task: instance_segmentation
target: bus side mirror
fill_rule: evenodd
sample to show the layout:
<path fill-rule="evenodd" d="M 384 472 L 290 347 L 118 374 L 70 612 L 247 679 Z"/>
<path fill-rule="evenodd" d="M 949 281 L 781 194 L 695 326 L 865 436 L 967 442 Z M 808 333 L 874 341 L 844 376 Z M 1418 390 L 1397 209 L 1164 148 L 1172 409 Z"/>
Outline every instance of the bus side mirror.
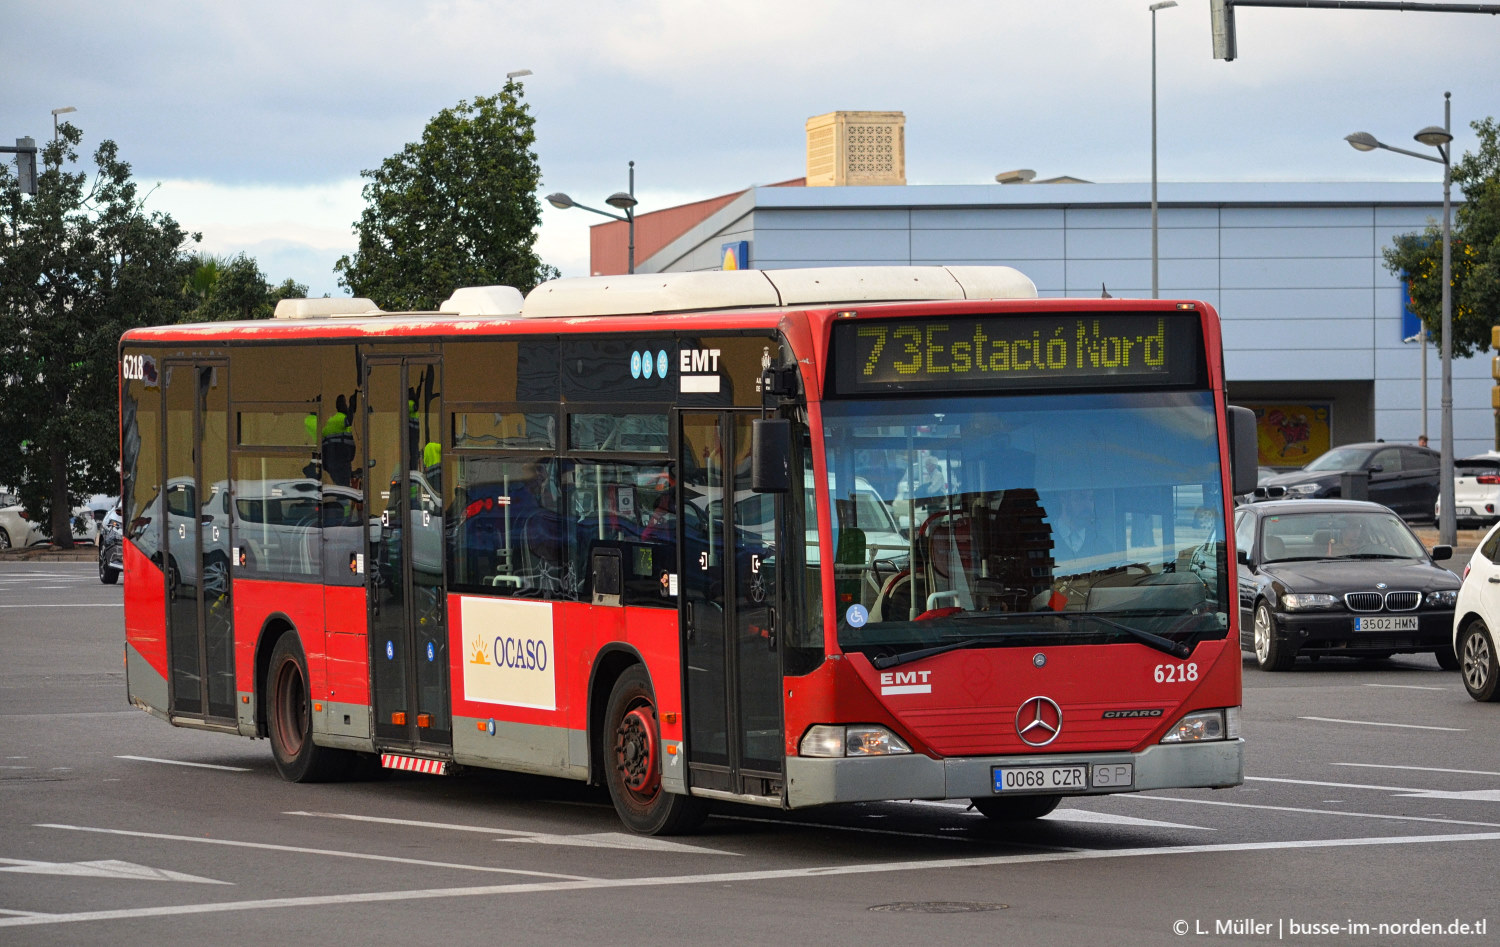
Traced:
<path fill-rule="evenodd" d="M 769 418 L 752 420 L 752 454 L 751 487 L 753 491 L 761 493 L 787 493 L 790 489 L 791 422 L 786 419 Z"/>
<path fill-rule="evenodd" d="M 1255 414 L 1252 410 L 1238 406 L 1228 406 L 1226 416 L 1228 431 L 1231 491 L 1234 496 L 1253 492 L 1256 488 L 1258 475 L 1258 449 Z"/>

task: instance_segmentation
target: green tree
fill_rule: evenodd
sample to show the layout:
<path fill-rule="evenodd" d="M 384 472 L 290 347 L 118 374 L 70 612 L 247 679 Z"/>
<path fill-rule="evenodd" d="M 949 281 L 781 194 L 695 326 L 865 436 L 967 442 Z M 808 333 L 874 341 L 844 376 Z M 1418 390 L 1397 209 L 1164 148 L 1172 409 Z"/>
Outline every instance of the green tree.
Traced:
<path fill-rule="evenodd" d="M 46 524 L 57 543 L 71 547 L 70 511 L 76 500 L 89 493 L 118 491 L 117 344 L 122 332 L 137 326 L 177 322 L 187 308 L 183 288 L 188 269 L 183 245 L 199 236 L 185 233 L 169 215 L 146 212 L 127 163 L 120 160 L 115 142 L 104 140 L 93 155 L 95 173 L 72 172 L 83 133 L 66 122 L 43 152 L 44 166 L 34 198 L 22 195 L 8 166 L 0 165 L 0 408 L 0 481 L 16 488 L 29 515 Z"/>
<path fill-rule="evenodd" d="M 255 260 L 243 252 L 231 258 L 222 259 L 206 256 L 190 257 L 191 273 L 183 288 L 193 309 L 188 316 L 189 321 L 217 321 L 266 319 L 273 315 L 276 303 L 283 298 L 299 298 L 307 296 L 309 288 L 290 279 L 277 286 L 271 286 Z"/>
<path fill-rule="evenodd" d="M 444 109 L 426 125 L 420 142 L 408 143 L 401 152 L 386 159 L 378 170 L 361 172 L 368 181 L 362 192 L 367 204 L 355 226 L 359 250 L 338 260 L 335 266 L 340 285 L 389 309 L 435 309 L 457 286 L 505 284 L 525 292 L 558 272 L 542 262 L 533 248 L 541 213 L 537 195 L 541 172 L 533 150 L 533 122 L 519 84 L 509 79 L 498 94 Z"/>
<path fill-rule="evenodd" d="M 1452 350 L 1454 357 L 1468 357 L 1489 347 L 1492 327 L 1500 320 L 1500 128 L 1492 117 L 1471 123 L 1479 138 L 1479 150 L 1466 154 L 1452 166 L 1452 181 L 1463 193 L 1464 201 L 1457 206 L 1451 228 L 1451 288 Z M 1442 236 L 1440 224 L 1432 223 L 1422 232 L 1399 235 L 1384 254 L 1386 268 L 1408 283 L 1412 311 L 1420 317 L 1434 340 L 1441 346 Z"/>

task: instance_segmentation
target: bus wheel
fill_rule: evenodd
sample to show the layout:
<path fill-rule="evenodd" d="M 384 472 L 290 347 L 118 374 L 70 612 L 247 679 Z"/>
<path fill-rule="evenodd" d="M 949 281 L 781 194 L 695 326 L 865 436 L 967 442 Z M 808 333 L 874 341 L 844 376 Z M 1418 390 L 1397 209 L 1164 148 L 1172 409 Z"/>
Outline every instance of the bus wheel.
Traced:
<path fill-rule="evenodd" d="M 1278 639 L 1274 621 L 1267 603 L 1263 600 L 1257 603 L 1254 614 L 1254 647 L 1258 666 L 1264 671 L 1283 671 L 1289 669 L 1295 659 L 1295 652 L 1285 643 Z"/>
<path fill-rule="evenodd" d="M 657 715 L 648 675 L 641 665 L 632 665 L 616 682 L 609 696 L 601 745 L 606 781 L 615 807 L 625 825 L 634 832 L 645 835 L 671 835 L 691 832 L 701 824 L 707 813 L 707 804 L 702 800 L 665 791 L 661 784 L 661 744 Z"/>
<path fill-rule="evenodd" d="M 305 658 L 296 634 L 287 632 L 279 638 L 273 650 L 268 674 L 269 692 L 267 727 L 276 766 L 283 779 L 294 782 L 320 782 L 341 779 L 348 768 L 350 754 L 316 745 L 312 739 L 312 717 Z"/>
<path fill-rule="evenodd" d="M 971 799 L 974 808 L 989 819 L 1006 822 L 1014 822 L 1038 819 L 1052 812 L 1059 804 L 1062 797 L 1057 795 L 1022 795 L 1012 797 L 1000 796 L 976 798 Z"/>

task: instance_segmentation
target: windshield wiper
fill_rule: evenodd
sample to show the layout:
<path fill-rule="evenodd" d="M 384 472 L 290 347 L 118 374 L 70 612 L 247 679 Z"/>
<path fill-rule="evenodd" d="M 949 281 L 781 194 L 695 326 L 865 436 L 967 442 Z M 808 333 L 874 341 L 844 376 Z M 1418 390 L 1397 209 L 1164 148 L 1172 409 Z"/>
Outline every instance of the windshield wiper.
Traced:
<path fill-rule="evenodd" d="M 1125 633 L 1140 643 L 1178 658 L 1186 659 L 1192 652 L 1191 646 L 1108 618 L 1097 612 L 1065 612 L 1043 611 L 1000 613 L 970 612 L 950 616 L 955 620 L 986 620 L 1028 618 L 1043 618 L 1062 619 L 1070 622 L 1093 621 Z M 1006 638 L 1042 633 L 1033 628 L 1015 630 L 1006 635 L 969 638 L 915 651 L 872 658 L 872 665 L 880 669 L 898 666 L 944 653 L 976 646 L 1002 643 Z"/>
<path fill-rule="evenodd" d="M 968 638 L 929 648 L 893 655 L 882 655 L 871 660 L 872 665 L 879 669 L 889 668 L 923 659 L 940 654 L 976 646 L 1002 643 L 1008 635 Z M 1018 633 L 1022 635 L 1035 633 L 1028 630 Z"/>

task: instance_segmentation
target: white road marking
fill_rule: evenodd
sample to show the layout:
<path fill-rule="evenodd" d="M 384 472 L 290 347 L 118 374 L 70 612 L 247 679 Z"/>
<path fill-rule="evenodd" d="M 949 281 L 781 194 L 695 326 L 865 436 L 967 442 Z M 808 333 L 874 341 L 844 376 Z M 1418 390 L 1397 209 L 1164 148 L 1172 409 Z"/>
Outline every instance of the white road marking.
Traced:
<path fill-rule="evenodd" d="M 31 912 L 0 908 L 0 915 L 12 916 L 35 917 L 44 917 L 51 916 L 38 912 Z"/>
<path fill-rule="evenodd" d="M 1308 716 L 1297 718 L 1305 720 L 1317 722 L 1342 723 L 1359 725 L 1428 730 L 1455 732 L 1467 732 L 1467 728 L 1458 728 L 1394 723 Z"/>
<path fill-rule="evenodd" d="M 1216 844 L 973 857 L 766 870 L 614 879 L 591 879 L 310 896 L 94 911 L 27 917 L 0 918 L 0 928 L 115 920 L 361 903 L 384 903 L 444 898 L 505 896 L 570 891 L 740 883 L 760 881 L 962 869 L 1054 862 L 1221 853 L 1412 845 L 1450 845 L 1455 843 L 1500 841 L 1500 832 L 1412 836 Z"/>
<path fill-rule="evenodd" d="M 1482 771 L 1390 764 L 1344 763 L 1330 763 L 1335 766 L 1387 769 L 1410 770 L 1417 771 L 1475 775 L 1500 776 L 1500 772 L 1492 771 Z"/>
<path fill-rule="evenodd" d="M 563 835 L 479 826 L 410 820 L 340 813 L 293 811 L 283 815 L 314 817 L 452 831 L 509 836 L 505 841 L 568 846 L 595 847 L 686 853 L 736 855 L 741 853 L 731 852 L 615 832 L 573 835 Z"/>
<path fill-rule="evenodd" d="M 1411 816 L 1315 809 L 1311 808 L 1230 802 L 1226 801 L 1150 795 L 1136 793 L 1119 796 L 1133 800 L 1148 800 L 1178 802 L 1194 804 L 1309 814 L 1327 815 L 1397 821 L 1412 821 L 1457 826 L 1468 826 L 1488 828 L 1500 828 L 1500 823 L 1431 817 Z"/>
<path fill-rule="evenodd" d="M 219 839 L 71 825 L 41 823 L 34 827 L 173 841 L 336 857 L 432 867 L 499 873 L 578 881 L 590 880 L 583 876 L 481 865 L 442 862 L 365 853 L 320 849 L 224 839 Z"/>
<path fill-rule="evenodd" d="M 0 858 L 0 872 L 109 878 L 134 880 L 171 881 L 204 884 L 233 884 L 227 882 L 115 860 L 106 860 L 66 863 Z"/>
<path fill-rule="evenodd" d="M 1415 798 L 1448 799 L 1471 801 L 1500 801 L 1500 789 L 1491 789 L 1463 791 L 1358 784 L 1265 777 L 1246 777 L 1246 781 L 1273 782 L 1325 787 L 1363 789 L 1392 792 L 1404 797 Z"/>
<path fill-rule="evenodd" d="M 253 772 L 250 768 L 201 763 L 128 755 L 120 755 L 115 758 L 126 760 L 158 763 L 170 765 L 235 772 Z"/>
<path fill-rule="evenodd" d="M 25 604 L 0 604 L 0 608 L 47 608 L 51 607 L 66 608 L 106 607 L 119 609 L 123 608 L 123 603 L 47 603 Z"/>
<path fill-rule="evenodd" d="M 1406 689 L 1413 689 L 1446 692 L 1449 688 L 1415 685 L 1406 685 L 1367 683 L 1363 686 L 1381 688 Z"/>
<path fill-rule="evenodd" d="M 742 853 L 732 852 L 685 844 L 664 839 L 633 835 L 617 832 L 605 832 L 579 835 L 536 834 L 523 838 L 513 838 L 500 840 L 512 844 L 533 844 L 606 848 L 684 854 L 700 854 L 733 855 L 739 858 Z"/>

